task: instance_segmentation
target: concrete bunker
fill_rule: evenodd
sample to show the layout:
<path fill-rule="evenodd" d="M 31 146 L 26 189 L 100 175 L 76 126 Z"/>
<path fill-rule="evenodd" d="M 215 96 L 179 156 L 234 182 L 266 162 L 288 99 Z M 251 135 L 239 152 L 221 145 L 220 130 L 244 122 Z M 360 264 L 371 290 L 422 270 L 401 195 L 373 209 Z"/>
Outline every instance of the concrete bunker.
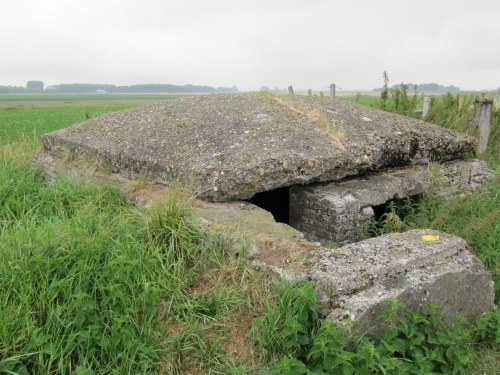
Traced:
<path fill-rule="evenodd" d="M 196 212 L 203 224 L 216 231 L 238 248 L 240 235 L 251 243 L 249 261 L 257 268 L 281 278 L 316 281 L 322 299 L 323 315 L 329 319 L 369 326 L 369 322 L 387 299 L 399 298 L 413 308 L 420 308 L 424 301 L 444 305 L 448 315 L 462 313 L 470 318 L 493 307 L 493 289 L 491 277 L 484 266 L 468 251 L 464 239 L 438 232 L 423 230 L 383 236 L 359 242 L 359 234 L 366 220 L 374 216 L 376 208 L 393 199 L 400 199 L 424 193 L 445 194 L 478 188 L 494 175 L 482 161 L 462 159 L 476 144 L 473 138 L 424 122 L 342 101 L 333 102 L 317 97 L 290 97 L 256 94 L 226 94 L 189 97 L 131 109 L 95 118 L 42 136 L 45 149 L 36 159 L 52 177 L 56 171 L 83 175 L 85 168 L 66 165 L 58 153 L 61 148 L 71 148 L 78 158 L 98 157 L 108 164 L 113 173 L 99 178 L 116 183 L 133 202 L 147 205 L 159 197 L 172 181 L 185 183 L 197 193 Z M 153 185 L 150 189 L 133 193 L 127 192 L 127 183 L 139 176 L 147 176 Z M 334 250 L 324 244 L 342 246 Z M 426 241 L 428 235 L 438 240 Z M 337 294 L 330 293 L 333 284 Z"/>

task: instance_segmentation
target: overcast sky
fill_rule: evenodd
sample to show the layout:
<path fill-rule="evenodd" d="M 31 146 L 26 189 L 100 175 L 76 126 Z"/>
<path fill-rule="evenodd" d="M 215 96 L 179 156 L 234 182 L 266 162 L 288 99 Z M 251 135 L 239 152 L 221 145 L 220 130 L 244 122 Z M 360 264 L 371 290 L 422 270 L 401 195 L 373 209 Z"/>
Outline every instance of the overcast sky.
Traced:
<path fill-rule="evenodd" d="M 144 83 L 198 84 L 229 87 L 235 85 L 241 90 L 257 90 L 262 86 L 285 88 L 289 85 L 303 89 L 321 89 L 334 82 L 342 89 L 371 89 L 382 86 L 382 72 L 387 69 L 391 84 L 403 82 L 453 84 L 463 89 L 497 89 L 500 85 L 500 0 L 483 0 L 479 2 L 460 0 L 248 0 L 1 0 L 0 15 L 0 85 L 25 85 L 28 80 L 42 80 L 47 85 L 66 83 L 105 83 L 121 85 Z"/>

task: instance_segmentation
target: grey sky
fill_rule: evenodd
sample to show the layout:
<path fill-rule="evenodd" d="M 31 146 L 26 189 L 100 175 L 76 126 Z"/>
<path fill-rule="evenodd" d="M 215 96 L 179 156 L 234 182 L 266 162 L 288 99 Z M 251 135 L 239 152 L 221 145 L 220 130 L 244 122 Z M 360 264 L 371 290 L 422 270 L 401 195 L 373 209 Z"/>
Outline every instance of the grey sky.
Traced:
<path fill-rule="evenodd" d="M 500 85 L 500 0 L 485 0 L 478 2 L 459 0 L 350 0 L 252 0 L 246 1 L 210 0 L 2 0 L 0 19 L 0 85 L 25 85 L 27 80 L 42 80 L 47 85 L 63 83 L 91 83 L 134 84 L 141 83 L 204 84 L 214 86 L 236 86 L 241 90 L 257 90 L 263 85 L 284 88 L 291 84 L 298 89 L 323 88 L 334 82 L 343 89 L 370 89 L 382 86 L 382 71 L 387 70 L 392 84 L 402 82 L 453 84 L 463 89 L 497 89 Z"/>

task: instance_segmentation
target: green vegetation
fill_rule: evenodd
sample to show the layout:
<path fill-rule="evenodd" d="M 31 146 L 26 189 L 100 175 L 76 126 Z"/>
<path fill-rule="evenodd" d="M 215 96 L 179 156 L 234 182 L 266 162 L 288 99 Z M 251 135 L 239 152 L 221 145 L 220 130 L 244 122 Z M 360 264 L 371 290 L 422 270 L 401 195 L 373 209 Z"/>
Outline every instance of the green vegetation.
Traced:
<path fill-rule="evenodd" d="M 264 315 L 257 319 L 251 336 L 254 341 L 267 350 L 269 356 L 281 357 L 280 361 L 275 365 L 272 374 L 432 374 L 456 374 L 465 373 L 466 364 L 472 359 L 471 343 L 488 340 L 500 340 L 500 332 L 498 328 L 500 312 L 496 311 L 482 316 L 475 328 L 474 338 L 465 327 L 463 322 L 457 321 L 451 326 L 443 322 L 438 314 L 441 308 L 431 305 L 425 305 L 429 313 L 411 312 L 396 301 L 389 301 L 389 308 L 378 316 L 388 328 L 371 336 L 359 336 L 332 322 L 318 320 L 319 312 L 313 285 L 310 281 L 297 284 L 286 283 L 277 290 L 277 301 L 273 306 L 269 306 Z"/>
<path fill-rule="evenodd" d="M 271 295 L 267 280 L 255 273 L 241 260 L 231 257 L 223 240 L 202 230 L 192 214 L 190 198 L 174 188 L 158 206 L 143 211 L 131 206 L 112 187 L 59 177 L 51 186 L 30 162 L 40 145 L 36 135 L 101 114 L 137 105 L 138 101 L 74 102 L 0 102 L 0 304 L 0 373 L 21 374 L 269 374 L 413 374 L 444 373 L 495 374 L 498 368 L 500 333 L 500 315 L 498 311 L 483 315 L 470 329 L 458 323 L 451 329 L 441 321 L 429 305 L 430 314 L 413 313 L 394 303 L 382 316 L 390 327 L 372 337 L 355 335 L 338 326 L 320 320 L 314 283 L 278 284 Z M 420 203 L 405 203 L 405 208 L 393 207 L 393 214 L 405 228 L 428 226 L 463 236 L 492 272 L 498 285 L 498 264 L 499 232 L 498 221 L 499 189 L 498 183 L 473 195 L 444 201 L 436 197 L 424 197 Z M 379 231 L 391 231 L 389 221 L 385 219 Z"/>
<path fill-rule="evenodd" d="M 433 97 L 430 111 L 426 121 L 433 123 L 464 133 L 472 135 L 476 135 L 476 130 L 473 125 L 474 121 L 475 111 L 474 101 L 479 97 L 471 95 L 454 95 L 448 93 L 441 97 Z M 499 172 L 500 162 L 500 96 L 496 95 L 488 95 L 493 101 L 492 121 L 491 126 L 487 154 L 484 156 L 491 166 Z"/>
<path fill-rule="evenodd" d="M 0 140 L 7 141 L 17 141 L 21 135 L 40 135 L 47 132 L 61 128 L 70 124 L 81 122 L 91 117 L 131 107 L 133 105 L 121 104 L 114 104 L 104 105 L 92 104 L 84 106 L 77 106 L 65 104 L 55 106 L 39 105 L 25 105 L 9 106 L 0 109 Z"/>
<path fill-rule="evenodd" d="M 406 83 L 405 85 L 409 87 L 409 89 L 413 91 L 417 86 L 420 91 L 428 93 L 442 93 L 451 92 L 456 93 L 460 91 L 460 89 L 454 85 L 446 86 L 434 83 L 426 83 L 417 85 L 413 83 Z M 385 92 L 386 85 L 382 88 L 376 88 L 372 91 L 377 92 Z M 392 85 L 392 89 L 400 87 L 398 85 Z"/>
<path fill-rule="evenodd" d="M 156 101 L 177 98 L 185 96 L 190 94 L 154 93 L 81 93 L 70 94 L 66 93 L 55 93 L 31 94 L 28 93 L 24 94 L 0 94 L 0 102 L 2 106 L 9 105 L 8 101 L 16 102 L 29 101 L 37 102 L 50 101 L 63 101 L 75 105 L 81 104 L 80 101 L 88 101 L 93 102 L 100 101 L 104 101 L 110 104 L 116 104 L 116 101 L 120 100 L 127 101 L 131 100 L 136 102 L 136 106 L 144 100 L 154 100 Z M 24 103 L 27 104 L 37 104 L 35 103 Z M 109 103 L 109 101 L 113 101 L 113 103 Z"/>
<path fill-rule="evenodd" d="M 140 212 L 125 202 L 115 188 L 61 178 L 50 186 L 38 170 L 30 166 L 30 159 L 38 145 L 25 139 L 0 148 L 0 311 L 0 373 L 21 374 L 103 374 L 194 373 L 208 371 L 223 373 L 247 373 L 248 367 L 262 368 L 253 361 L 241 323 L 247 321 L 248 329 L 261 300 L 258 276 L 241 263 L 227 256 L 226 246 L 220 238 L 204 233 L 191 215 L 190 201 L 176 189 L 157 207 Z"/>

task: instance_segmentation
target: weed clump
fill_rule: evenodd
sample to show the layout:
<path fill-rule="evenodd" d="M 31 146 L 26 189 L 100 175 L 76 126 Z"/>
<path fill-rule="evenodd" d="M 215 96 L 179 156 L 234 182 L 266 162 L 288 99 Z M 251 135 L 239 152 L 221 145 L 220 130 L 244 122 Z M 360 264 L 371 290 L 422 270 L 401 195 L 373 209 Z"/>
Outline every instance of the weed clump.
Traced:
<path fill-rule="evenodd" d="M 380 323 L 387 328 L 372 336 L 359 336 L 348 332 L 346 328 L 333 322 L 317 320 L 318 308 L 313 283 L 307 282 L 293 284 L 286 282 L 277 289 L 277 299 L 273 308 L 267 308 L 264 315 L 255 320 L 251 336 L 254 342 L 265 348 L 269 356 L 278 359 L 271 374 L 426 374 L 435 373 L 452 374 L 463 373 L 472 356 L 471 345 L 475 339 L 466 328 L 464 321 L 457 320 L 450 326 L 440 318 L 441 308 L 430 304 L 425 305 L 425 312 L 415 312 L 407 310 L 404 304 L 389 300 L 387 309 L 379 314 Z M 494 312 L 478 319 L 475 336 L 488 341 L 498 340 L 498 313 Z"/>

